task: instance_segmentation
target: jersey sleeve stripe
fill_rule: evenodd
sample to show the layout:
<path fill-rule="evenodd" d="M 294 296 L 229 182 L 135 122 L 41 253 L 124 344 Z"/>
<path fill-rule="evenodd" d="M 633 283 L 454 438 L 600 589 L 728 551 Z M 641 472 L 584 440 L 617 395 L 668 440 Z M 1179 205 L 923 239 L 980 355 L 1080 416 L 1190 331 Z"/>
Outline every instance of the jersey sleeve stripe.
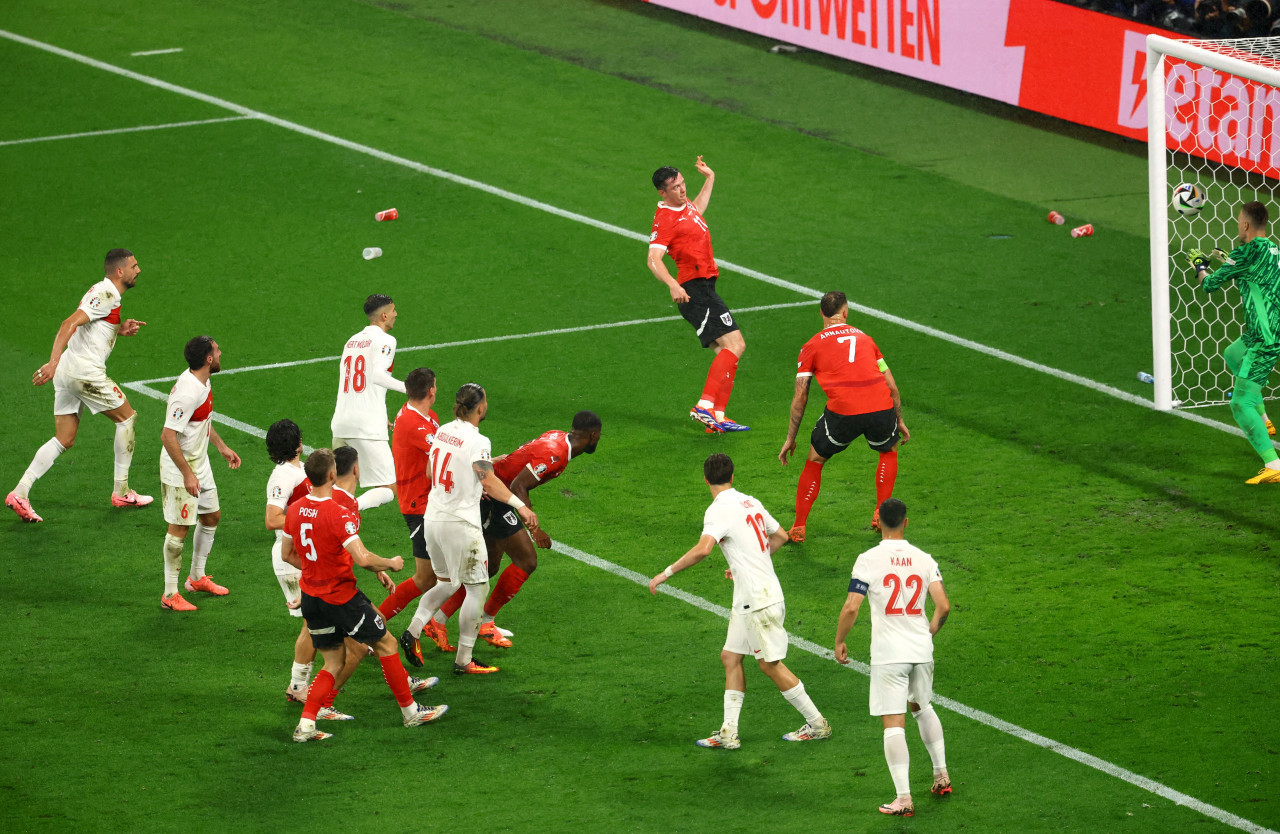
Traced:
<path fill-rule="evenodd" d="M 655 243 L 651 243 L 649 246 L 650 249 L 657 249 L 661 250 L 665 252 L 667 250 L 667 246 L 662 244 Z"/>

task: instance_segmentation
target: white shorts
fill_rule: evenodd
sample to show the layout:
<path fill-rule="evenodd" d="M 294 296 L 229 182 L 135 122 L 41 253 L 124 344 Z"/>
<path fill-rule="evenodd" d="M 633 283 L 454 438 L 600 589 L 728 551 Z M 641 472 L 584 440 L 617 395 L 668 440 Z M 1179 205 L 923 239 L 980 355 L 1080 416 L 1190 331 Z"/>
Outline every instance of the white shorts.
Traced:
<path fill-rule="evenodd" d="M 907 714 L 909 701 L 922 708 L 931 702 L 934 662 L 918 664 L 911 663 L 876 665 L 871 665 L 869 704 L 870 715 L 875 716 Z"/>
<path fill-rule="evenodd" d="M 737 606 L 732 607 L 724 650 L 768 662 L 780 661 L 787 656 L 788 636 L 783 624 L 785 617 L 785 602 L 742 613 Z"/>
<path fill-rule="evenodd" d="M 333 447 L 350 446 L 358 452 L 358 464 L 360 471 L 359 486 L 363 489 L 380 486 L 389 486 L 397 484 L 393 456 L 389 442 L 385 440 L 349 439 L 333 437 Z"/>
<path fill-rule="evenodd" d="M 444 576 L 465 585 L 486 584 L 489 580 L 487 550 L 481 529 L 465 522 L 429 521 L 425 523 L 424 536 L 433 570 L 437 576 Z"/>
<path fill-rule="evenodd" d="M 201 486 L 199 496 L 191 496 L 183 485 L 176 486 L 162 482 L 161 497 L 164 518 L 167 523 L 180 526 L 195 526 L 199 515 L 218 512 L 220 508 L 218 492 L 212 475 L 212 471 L 207 460 L 194 472 Z"/>
<path fill-rule="evenodd" d="M 72 376 L 70 372 L 64 373 L 63 366 L 59 365 L 53 379 L 54 391 L 54 416 L 75 414 L 80 415 L 86 406 L 94 414 L 117 409 L 128 401 L 119 387 L 103 372 L 92 373 L 87 377 Z"/>
<path fill-rule="evenodd" d="M 282 542 L 278 537 L 271 549 L 273 569 L 287 603 L 301 600 L 300 582 L 301 571 L 282 560 Z M 288 608 L 289 614 L 294 617 L 303 617 L 300 608 Z"/>

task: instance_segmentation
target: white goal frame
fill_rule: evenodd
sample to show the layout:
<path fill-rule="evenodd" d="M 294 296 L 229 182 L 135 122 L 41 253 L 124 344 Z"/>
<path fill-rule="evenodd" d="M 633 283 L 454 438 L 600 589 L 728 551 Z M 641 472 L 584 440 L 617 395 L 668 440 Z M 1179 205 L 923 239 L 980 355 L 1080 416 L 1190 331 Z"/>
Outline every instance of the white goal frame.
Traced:
<path fill-rule="evenodd" d="M 1280 89 L 1280 71 L 1199 47 L 1194 44 L 1149 34 L 1146 43 L 1147 54 L 1146 65 L 1148 133 L 1148 157 L 1149 189 L 1154 405 L 1158 410 L 1171 411 L 1174 407 L 1172 384 L 1172 348 L 1169 259 L 1169 187 L 1167 179 L 1166 56 L 1186 61 Z"/>

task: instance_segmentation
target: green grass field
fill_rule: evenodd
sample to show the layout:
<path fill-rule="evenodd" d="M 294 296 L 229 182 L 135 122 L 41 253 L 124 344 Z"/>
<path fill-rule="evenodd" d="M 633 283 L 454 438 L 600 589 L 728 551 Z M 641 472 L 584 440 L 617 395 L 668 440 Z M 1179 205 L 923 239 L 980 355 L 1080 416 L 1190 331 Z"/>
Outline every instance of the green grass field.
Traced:
<path fill-rule="evenodd" d="M 298 421 L 310 446 L 328 444 L 336 361 L 245 370 L 337 355 L 370 292 L 392 294 L 399 310 L 397 376 L 420 364 L 437 370 L 444 399 L 467 380 L 487 387 L 494 452 L 508 451 L 588 407 L 604 418 L 601 447 L 532 498 L 545 527 L 559 544 L 499 620 L 516 634 L 496 676 L 444 680 L 427 702 L 451 705 L 439 724 L 406 731 L 376 668 L 360 669 L 339 704 L 358 717 L 326 744 L 290 744 L 299 709 L 283 701 L 296 625 L 282 607 L 262 520 L 269 461 L 259 437 L 226 424 L 218 430 L 246 463 L 234 473 L 214 462 L 224 515 L 208 570 L 233 592 L 184 617 L 159 609 L 164 526 L 159 509 L 111 510 L 111 424 L 96 416 L 31 494 L 44 525 L 0 517 L 0 610 L 13 641 L 0 690 L 0 827 L 7 831 L 313 830 L 317 822 L 351 831 L 779 830 L 1160 831 L 1280 829 L 1277 623 L 1276 496 L 1243 483 L 1258 464 L 1224 408 L 1200 411 L 1205 423 L 1157 413 L 1130 400 L 1151 395 L 1134 372 L 1151 369 L 1144 158 L 1140 147 L 816 55 L 771 56 L 766 42 L 628 0 L 161 3 L 24 1 L 0 6 L 0 29 L 197 93 L 199 98 L 0 36 L 0 218 L 10 258 L 0 285 L 13 307 L 0 336 L 6 414 L 0 486 L 7 493 L 51 431 L 52 390 L 28 382 L 112 246 L 132 248 L 143 269 L 124 311 L 149 325 L 117 345 L 107 370 L 121 384 L 178 375 L 183 342 L 202 331 L 220 341 L 226 373 L 213 379 L 218 414 L 260 431 L 282 416 Z M 836 730 L 830 742 L 790 746 L 779 737 L 802 722 L 760 673 L 750 669 L 739 752 L 695 748 L 721 721 L 723 619 L 673 596 L 652 597 L 625 572 L 653 575 L 695 543 L 707 501 L 700 465 L 712 450 L 733 455 L 739 484 L 789 524 L 799 466 L 779 467 L 798 347 L 821 326 L 814 294 L 838 287 L 860 306 L 850 320 L 874 336 L 898 379 L 913 440 L 901 450 L 897 494 L 910 506 L 910 539 L 940 560 L 954 611 L 935 648 L 953 797 L 928 796 L 929 758 L 909 727 L 917 817 L 891 821 L 874 810 L 892 796 L 877 720 L 866 715 L 867 678 L 797 644 L 787 660 Z M 806 294 L 726 268 L 719 286 L 748 340 L 729 414 L 753 432 L 708 437 L 686 417 L 711 360 L 645 267 L 643 242 L 527 203 L 532 200 L 643 236 L 653 216 L 652 170 L 665 163 L 691 170 L 700 153 L 719 174 L 708 215 L 720 259 L 808 289 Z M 805 542 L 775 556 L 793 637 L 829 649 L 853 558 L 872 544 L 873 455 L 856 447 L 828 464 Z M 133 485 L 157 495 L 163 402 L 134 387 L 128 393 L 140 419 Z M 669 584 L 719 606 L 731 598 L 719 554 Z M 387 506 L 365 514 L 365 542 L 383 556 L 408 553 L 402 520 Z M 1050 207 L 1099 230 L 1081 241 L 1043 220 Z M 253 118 L 16 144 L 15 140 L 220 119 Z M 1021 738 L 1029 732 L 1093 758 L 1096 768 Z M 861 622 L 849 645 L 865 661 L 870 627 Z M 394 205 L 402 219 L 377 225 L 374 212 Z M 434 654 L 427 671 L 444 675 L 452 658 Z M 815 388 L 802 440 L 822 408 Z"/>

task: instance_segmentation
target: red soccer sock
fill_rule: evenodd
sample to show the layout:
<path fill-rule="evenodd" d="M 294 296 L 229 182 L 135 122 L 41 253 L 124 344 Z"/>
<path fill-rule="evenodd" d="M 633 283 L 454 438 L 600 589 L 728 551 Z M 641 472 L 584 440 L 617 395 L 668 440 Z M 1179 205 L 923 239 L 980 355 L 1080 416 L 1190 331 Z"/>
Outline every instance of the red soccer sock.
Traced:
<path fill-rule="evenodd" d="M 327 707 L 332 707 L 337 696 L 341 691 L 335 688 L 331 689 L 322 706 Z"/>
<path fill-rule="evenodd" d="M 722 348 L 716 355 L 711 364 L 703 391 L 700 400 L 712 403 L 719 409 L 722 393 L 726 403 L 731 389 L 739 358 L 731 351 Z"/>
<path fill-rule="evenodd" d="M 719 420 L 727 408 L 727 404 L 731 395 L 737 368 L 740 359 L 730 351 L 723 350 L 717 355 L 717 359 L 727 354 L 730 359 L 722 381 L 714 401 L 714 412 Z"/>
<path fill-rule="evenodd" d="M 891 451 L 880 453 L 876 476 L 876 504 L 877 510 L 881 503 L 891 497 L 897 474 L 897 452 L 896 448 Z"/>
<path fill-rule="evenodd" d="M 462 605 L 466 595 L 465 589 L 465 585 L 460 585 L 457 591 L 441 606 L 439 610 L 444 616 L 446 621 L 456 613 Z"/>
<path fill-rule="evenodd" d="M 399 653 L 379 657 L 379 659 L 385 680 L 392 691 L 399 706 L 407 708 L 413 701 L 407 672 L 404 667 Z"/>
<path fill-rule="evenodd" d="M 384 620 L 389 620 L 402 611 L 411 602 L 419 597 L 423 592 L 417 586 L 412 577 L 411 577 L 398 584 L 392 594 L 382 601 L 377 608 Z"/>
<path fill-rule="evenodd" d="M 806 460 L 797 488 L 795 526 L 802 527 L 806 525 L 808 516 L 815 501 L 820 491 L 823 462 L 811 461 Z"/>
<path fill-rule="evenodd" d="M 501 574 L 484 607 L 484 613 L 493 618 L 518 592 L 530 575 L 514 564 L 510 564 Z"/>
<path fill-rule="evenodd" d="M 332 674 L 323 669 L 316 677 L 312 683 L 303 709 L 302 718 L 314 721 L 321 707 L 325 705 L 333 689 L 335 680 Z"/>

